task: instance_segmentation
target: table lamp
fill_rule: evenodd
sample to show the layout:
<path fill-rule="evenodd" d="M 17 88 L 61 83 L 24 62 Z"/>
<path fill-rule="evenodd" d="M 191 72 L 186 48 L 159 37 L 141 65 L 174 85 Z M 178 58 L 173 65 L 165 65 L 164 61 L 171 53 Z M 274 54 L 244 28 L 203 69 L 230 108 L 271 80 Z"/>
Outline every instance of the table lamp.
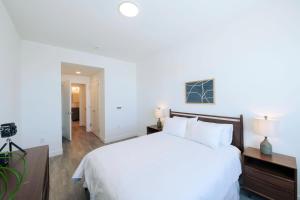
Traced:
<path fill-rule="evenodd" d="M 267 116 L 264 116 L 264 118 L 255 118 L 254 123 L 254 131 L 256 134 L 264 136 L 266 138 L 261 142 L 260 147 L 261 154 L 262 153 L 267 155 L 271 155 L 272 153 L 272 146 L 269 142 L 267 138 L 267 137 L 272 136 L 276 134 L 278 130 L 278 121 L 269 119 L 268 118 Z"/>
<path fill-rule="evenodd" d="M 161 117 L 162 119 L 162 109 L 158 107 L 158 108 L 155 109 L 155 117 L 158 119 L 157 124 L 157 128 L 162 128 L 162 123 L 160 119 Z"/>

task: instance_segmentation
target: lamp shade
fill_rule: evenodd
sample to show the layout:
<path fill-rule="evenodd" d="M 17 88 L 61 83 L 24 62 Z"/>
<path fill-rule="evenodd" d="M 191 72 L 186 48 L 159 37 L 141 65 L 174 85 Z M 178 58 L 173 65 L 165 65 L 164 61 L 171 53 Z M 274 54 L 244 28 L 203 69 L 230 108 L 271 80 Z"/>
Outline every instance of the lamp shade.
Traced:
<path fill-rule="evenodd" d="M 277 120 L 272 119 L 268 119 L 268 117 L 266 116 L 263 118 L 255 118 L 254 121 L 254 132 L 259 135 L 265 136 L 266 137 L 276 135 L 278 131 L 278 124 L 279 124 Z"/>
<path fill-rule="evenodd" d="M 162 109 L 160 108 L 156 108 L 155 111 L 155 116 L 157 119 L 162 118 Z"/>

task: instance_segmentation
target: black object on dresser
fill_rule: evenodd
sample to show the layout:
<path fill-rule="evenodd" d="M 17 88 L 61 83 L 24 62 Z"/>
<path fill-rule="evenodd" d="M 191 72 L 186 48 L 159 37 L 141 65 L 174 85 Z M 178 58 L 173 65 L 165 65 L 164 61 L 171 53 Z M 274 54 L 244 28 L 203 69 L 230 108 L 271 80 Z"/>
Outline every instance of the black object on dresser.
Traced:
<path fill-rule="evenodd" d="M 152 126 L 147 126 L 147 135 L 150 134 L 162 131 L 162 128 L 158 128 L 157 125 L 150 125 Z"/>
<path fill-rule="evenodd" d="M 16 194 L 15 200 L 26 200 L 24 199 L 33 200 L 48 200 L 49 198 L 49 153 L 48 146 L 42 146 L 26 149 L 27 155 L 23 158 L 27 161 L 25 162 L 26 170 L 24 179 L 22 182 L 22 184 Z M 13 168 L 21 172 L 24 168 L 24 162 L 21 161 L 18 156 L 13 156 L 9 162 L 9 167 Z M 8 185 L 8 190 L 10 191 L 15 187 L 16 183 L 15 178 L 9 178 Z"/>
<path fill-rule="evenodd" d="M 255 193 L 259 195 L 268 199 L 281 200 L 297 200 L 297 172 L 296 159 L 293 157 L 275 153 L 274 152 L 271 156 L 267 155 L 261 154 L 259 149 L 253 148 L 246 148 L 243 154 L 243 183 L 242 187 L 247 190 Z"/>

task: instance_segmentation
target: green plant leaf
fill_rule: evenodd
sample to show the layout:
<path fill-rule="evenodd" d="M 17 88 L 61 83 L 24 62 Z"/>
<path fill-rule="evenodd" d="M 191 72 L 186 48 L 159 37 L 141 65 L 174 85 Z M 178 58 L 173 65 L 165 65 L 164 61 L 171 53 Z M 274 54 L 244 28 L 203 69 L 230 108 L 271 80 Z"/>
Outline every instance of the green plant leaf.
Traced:
<path fill-rule="evenodd" d="M 12 152 L 2 152 L 4 153 L 0 153 L 0 158 L 8 158 L 12 157 Z"/>
<path fill-rule="evenodd" d="M 3 199 L 4 195 L 7 193 L 7 189 L 8 179 L 4 172 L 3 173 L 0 167 L 0 176 L 3 181 L 3 186 L 1 187 L 1 191 L 2 191 L 4 191 L 2 192 L 0 192 L 0 199 Z M 2 190 L 2 187 L 5 189 Z"/>
<path fill-rule="evenodd" d="M 4 189 L 5 187 L 4 191 L 6 192 L 7 190 L 8 178 L 4 172 L 0 171 L 0 176 L 3 181 Z"/>
<path fill-rule="evenodd" d="M 3 194 L 0 193 L 0 200 L 2 200 L 4 197 L 6 193 L 7 195 L 7 199 L 10 200 L 14 200 L 16 195 L 20 188 L 25 177 L 26 177 L 27 169 L 27 162 L 24 155 L 22 153 L 22 156 L 16 152 L 13 154 L 19 156 L 19 158 L 13 161 L 17 162 L 22 161 L 23 163 L 23 169 L 21 174 L 18 170 L 17 170 L 8 166 L 2 167 L 1 165 L 0 168 L 1 175 L 0 177 L 5 177 L 6 182 L 5 193 Z M 12 174 L 16 179 L 16 183 L 15 187 L 12 191 L 8 191 L 7 185 L 8 181 L 9 174 Z M 12 157 L 12 153 L 8 153 L 8 155 L 2 157 L 8 158 Z"/>
<path fill-rule="evenodd" d="M 15 169 L 7 167 L 3 167 L 3 169 L 12 173 L 16 178 L 18 183 L 20 183 L 22 175 L 22 174 Z"/>
<path fill-rule="evenodd" d="M 3 168 L 8 171 L 12 174 L 14 175 L 17 180 L 17 183 L 15 187 L 8 195 L 8 200 L 13 200 L 20 187 L 22 183 L 22 174 L 15 169 L 6 167 Z"/>

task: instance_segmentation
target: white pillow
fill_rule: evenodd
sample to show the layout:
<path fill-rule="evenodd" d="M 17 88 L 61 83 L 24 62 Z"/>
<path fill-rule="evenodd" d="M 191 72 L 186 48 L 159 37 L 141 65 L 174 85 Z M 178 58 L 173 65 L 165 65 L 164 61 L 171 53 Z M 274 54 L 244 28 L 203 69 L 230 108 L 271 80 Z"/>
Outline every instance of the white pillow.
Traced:
<path fill-rule="evenodd" d="M 174 116 L 173 118 L 185 120 L 187 121 L 187 124 L 186 128 L 188 132 L 188 129 L 192 126 L 194 126 L 192 125 L 198 121 L 198 117 L 187 118 L 185 117 Z"/>
<path fill-rule="evenodd" d="M 187 120 L 185 120 L 177 118 L 167 118 L 165 121 L 163 129 L 163 132 L 168 134 L 177 136 L 182 137 L 184 137 L 186 132 L 187 122 Z"/>
<path fill-rule="evenodd" d="M 199 121 L 193 125 L 189 130 L 187 133 L 186 138 L 205 145 L 214 149 L 216 149 L 220 147 L 220 142 L 223 129 L 223 127 L 219 126 L 214 126 L 214 125 L 210 123 L 206 123 L 201 121 Z"/>
<path fill-rule="evenodd" d="M 227 146 L 231 145 L 233 138 L 233 125 L 231 124 L 221 124 L 223 125 L 223 129 L 221 142 L 220 145 L 223 146 Z"/>
<path fill-rule="evenodd" d="M 232 141 L 233 133 L 233 125 L 231 124 L 222 124 L 216 123 L 206 122 L 200 121 L 203 123 L 205 123 L 209 125 L 214 126 L 221 127 L 223 130 L 222 131 L 220 143 L 220 146 L 227 146 L 231 145 Z"/>

